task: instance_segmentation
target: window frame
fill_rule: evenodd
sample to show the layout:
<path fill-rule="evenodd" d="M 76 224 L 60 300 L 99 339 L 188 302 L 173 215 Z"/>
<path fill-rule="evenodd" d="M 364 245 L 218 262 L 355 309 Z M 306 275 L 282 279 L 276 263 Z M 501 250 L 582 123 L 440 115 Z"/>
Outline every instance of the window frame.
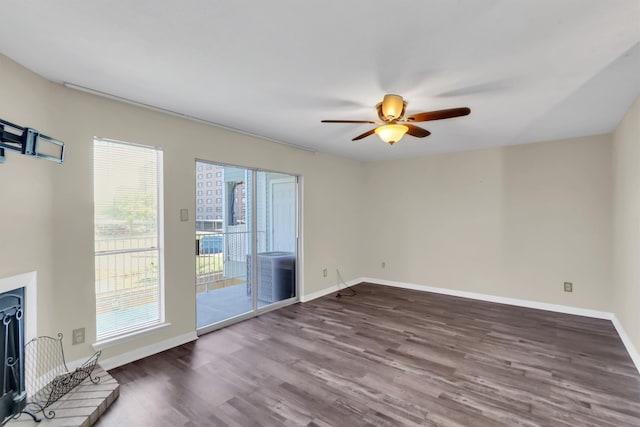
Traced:
<path fill-rule="evenodd" d="M 165 297 L 165 273 L 164 217 L 164 150 L 160 147 L 140 144 L 106 138 L 94 137 L 93 141 L 94 159 L 96 142 L 104 142 L 154 150 L 156 155 L 157 225 L 157 248 L 148 247 L 142 250 L 157 250 L 158 272 L 158 320 L 146 322 L 136 327 L 123 328 L 100 336 L 97 335 L 97 312 L 96 316 L 96 338 L 97 342 L 93 344 L 94 349 L 100 350 L 132 340 L 168 327 L 172 324 L 166 322 Z M 98 253 L 94 248 L 94 270 Z M 140 251 L 140 249 L 132 249 L 131 253 Z M 95 193 L 94 195 L 94 210 L 95 208 Z M 94 290 L 95 288 L 95 276 L 94 278 Z M 94 162 L 92 168 L 96 167 Z"/>

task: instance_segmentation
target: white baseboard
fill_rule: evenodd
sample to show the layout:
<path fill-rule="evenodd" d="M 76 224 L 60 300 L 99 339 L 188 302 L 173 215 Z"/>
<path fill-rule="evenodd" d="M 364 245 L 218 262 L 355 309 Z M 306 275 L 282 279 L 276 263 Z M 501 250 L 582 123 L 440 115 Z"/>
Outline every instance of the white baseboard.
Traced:
<path fill-rule="evenodd" d="M 478 300 L 510 305 L 530 308 L 588 317 L 610 320 L 613 324 L 637 370 L 640 374 L 640 355 L 629 338 L 621 324 L 614 313 L 576 307 L 546 303 L 528 300 L 503 297 L 485 294 L 414 284 L 406 283 L 373 278 L 363 277 L 352 282 L 359 283 L 363 282 L 421 291 L 430 292 L 473 299 Z"/>
<path fill-rule="evenodd" d="M 327 288 L 308 294 L 301 296 L 300 301 L 304 303 L 324 296 L 332 293 L 336 293 L 346 287 L 355 285 L 363 282 L 365 279 L 358 278 L 353 280 L 348 281 L 344 284 L 337 285 L 333 285 Z"/>
<path fill-rule="evenodd" d="M 640 374 L 640 355 L 628 336 L 622 325 L 615 314 L 613 312 L 611 315 L 611 320 L 633 362 L 635 366 Z"/>
<path fill-rule="evenodd" d="M 511 298 L 479 293 L 464 291 L 399 282 L 373 278 L 362 278 L 361 280 L 365 282 L 402 288 L 442 294 L 484 301 L 523 307 L 583 316 L 602 319 L 611 319 L 612 313 L 601 311 L 570 306 L 553 304 L 521 299 Z"/>
<path fill-rule="evenodd" d="M 195 331 L 184 334 L 156 343 L 143 347 L 106 359 L 99 360 L 99 365 L 106 371 L 110 370 L 115 368 L 161 352 L 198 339 L 196 332 Z"/>
<path fill-rule="evenodd" d="M 338 288 L 337 285 L 333 285 L 329 287 L 309 294 L 303 295 L 300 297 L 300 301 L 304 303 L 324 296 L 334 292 L 338 292 Z"/>

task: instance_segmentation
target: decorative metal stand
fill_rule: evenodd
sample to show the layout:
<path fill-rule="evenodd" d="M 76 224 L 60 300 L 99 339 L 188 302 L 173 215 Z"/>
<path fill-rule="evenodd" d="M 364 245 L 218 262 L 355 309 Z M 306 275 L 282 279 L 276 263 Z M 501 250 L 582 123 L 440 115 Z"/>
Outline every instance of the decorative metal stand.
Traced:
<path fill-rule="evenodd" d="M 26 388 L 28 396 L 26 408 L 35 413 L 41 412 L 44 417 L 48 419 L 55 417 L 55 412 L 51 410 L 44 410 L 69 392 L 83 381 L 88 378 L 95 384 L 99 383 L 100 378 L 96 376 L 91 376 L 101 352 L 96 352 L 82 365 L 73 371 L 69 371 L 66 364 L 62 343 L 63 334 L 59 333 L 58 338 L 43 336 L 33 339 L 25 345 Z"/>

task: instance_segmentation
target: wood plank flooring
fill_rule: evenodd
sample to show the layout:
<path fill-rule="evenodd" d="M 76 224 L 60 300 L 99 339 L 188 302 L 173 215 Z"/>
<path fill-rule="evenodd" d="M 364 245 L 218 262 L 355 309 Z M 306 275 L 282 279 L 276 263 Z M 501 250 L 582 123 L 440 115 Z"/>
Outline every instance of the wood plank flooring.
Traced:
<path fill-rule="evenodd" d="M 332 295 L 303 304 L 296 304 L 209 334 L 199 340 L 110 371 L 121 384 L 120 397 L 95 425 L 99 427 L 150 426 L 515 426 L 640 426 L 640 377 L 610 321 L 568 315 L 369 284 L 356 285 L 357 296 L 336 298 Z"/>

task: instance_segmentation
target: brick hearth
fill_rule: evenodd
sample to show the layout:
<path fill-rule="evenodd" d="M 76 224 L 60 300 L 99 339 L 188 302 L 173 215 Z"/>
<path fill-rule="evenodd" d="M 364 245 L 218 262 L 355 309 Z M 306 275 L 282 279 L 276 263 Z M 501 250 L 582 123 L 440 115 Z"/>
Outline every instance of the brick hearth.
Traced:
<path fill-rule="evenodd" d="M 93 425 L 119 395 L 119 383 L 106 372 L 97 366 L 93 374 L 101 378 L 99 384 L 93 384 L 87 379 L 58 401 L 44 411 L 54 410 L 56 415 L 50 420 L 43 417 L 41 413 L 36 414 L 43 421 L 39 423 L 34 422 L 30 416 L 23 414 L 17 419 L 12 420 L 6 425 L 20 427 L 88 427 Z"/>

